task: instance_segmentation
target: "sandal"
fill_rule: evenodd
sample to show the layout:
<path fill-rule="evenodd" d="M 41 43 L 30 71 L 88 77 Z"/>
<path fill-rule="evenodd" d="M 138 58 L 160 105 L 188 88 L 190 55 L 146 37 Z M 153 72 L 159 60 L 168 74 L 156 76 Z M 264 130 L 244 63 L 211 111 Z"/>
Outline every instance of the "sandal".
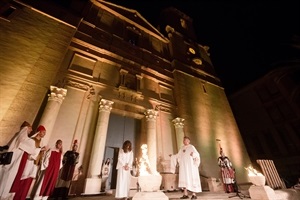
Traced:
<path fill-rule="evenodd" d="M 184 196 L 180 197 L 180 199 L 186 199 L 190 198 L 186 195 L 182 195 Z"/>

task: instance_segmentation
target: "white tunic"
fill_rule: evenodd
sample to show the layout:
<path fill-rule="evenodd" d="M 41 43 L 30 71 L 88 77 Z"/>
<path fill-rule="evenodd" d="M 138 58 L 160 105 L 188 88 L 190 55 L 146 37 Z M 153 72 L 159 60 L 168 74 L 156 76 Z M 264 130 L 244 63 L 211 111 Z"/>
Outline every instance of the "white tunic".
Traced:
<path fill-rule="evenodd" d="M 182 147 L 176 155 L 172 155 L 171 157 L 171 161 L 174 165 L 176 159 L 179 164 L 179 180 L 178 187 L 182 188 L 186 188 L 188 190 L 192 192 L 200 192 L 202 191 L 199 173 L 199 169 L 198 168 L 200 164 L 200 155 L 196 149 L 193 145 L 189 144 Z M 192 155 L 191 157 L 191 153 L 193 153 Z"/>
<path fill-rule="evenodd" d="M 13 183 L 15 177 L 18 171 L 21 160 L 24 153 L 25 151 L 29 154 L 35 154 L 36 150 L 34 141 L 28 137 L 28 132 L 27 134 L 28 127 L 23 127 L 20 131 L 10 144 L 8 151 L 12 151 L 13 152 L 13 156 L 10 164 L 8 165 L 1 165 L 0 168 L 0 199 L 11 199 L 13 194 L 9 192 Z"/>
<path fill-rule="evenodd" d="M 118 158 L 118 162 L 116 168 L 118 170 L 117 175 L 117 179 L 116 192 L 115 197 L 118 198 L 125 198 L 129 197 L 130 182 L 131 174 L 130 172 L 132 168 L 133 158 L 133 152 L 131 151 L 126 153 L 122 150 L 124 149 L 120 149 Z M 124 167 L 127 164 L 129 166 L 129 170 L 125 170 Z"/>

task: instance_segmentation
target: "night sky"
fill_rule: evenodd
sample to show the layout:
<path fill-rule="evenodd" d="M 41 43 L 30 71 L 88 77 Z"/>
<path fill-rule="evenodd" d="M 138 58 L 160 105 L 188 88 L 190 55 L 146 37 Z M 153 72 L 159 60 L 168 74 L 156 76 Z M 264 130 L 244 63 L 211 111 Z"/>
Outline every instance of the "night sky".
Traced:
<path fill-rule="evenodd" d="M 155 27 L 157 27 L 158 18 L 161 10 L 170 6 L 174 7 L 191 17 L 194 21 L 193 22 L 199 44 L 209 46 L 212 61 L 218 76 L 221 80 L 225 89 L 225 92 L 229 95 L 253 81 L 261 77 L 273 68 L 275 63 L 277 63 L 288 58 L 300 57 L 300 1 L 259 1 L 255 2 L 233 1 L 195 1 L 183 0 L 155 1 L 133 0 L 111 0 L 109 1 L 128 8 L 137 10 L 141 15 Z M 292 43 L 298 45 L 297 53 L 295 53 L 295 48 L 290 46 Z"/>

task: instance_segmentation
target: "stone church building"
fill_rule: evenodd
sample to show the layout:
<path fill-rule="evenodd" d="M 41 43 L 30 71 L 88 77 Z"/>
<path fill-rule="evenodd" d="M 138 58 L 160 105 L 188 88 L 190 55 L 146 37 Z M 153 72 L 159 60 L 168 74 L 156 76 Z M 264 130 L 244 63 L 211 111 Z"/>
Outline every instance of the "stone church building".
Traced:
<path fill-rule="evenodd" d="M 97 0 L 86 1 L 80 0 L 60 4 L 55 1 L 42 1 L 22 0 L 1 2 L 0 17 L 0 67 L 1 71 L 0 86 L 0 146 L 5 145 L 19 129 L 21 123 L 25 120 L 33 124 L 34 128 L 41 124 L 45 126 L 47 131 L 44 141 L 49 147 L 53 147 L 57 139 L 62 139 L 65 152 L 70 149 L 74 140 L 78 140 L 79 146 L 80 160 L 75 171 L 76 193 L 86 193 L 91 194 L 99 192 L 101 183 L 100 174 L 103 161 L 107 158 L 116 159 L 117 152 L 125 140 L 132 140 L 135 158 L 139 158 L 141 144 L 148 144 L 148 151 L 151 168 L 163 174 L 167 174 L 169 169 L 170 154 L 175 154 L 182 145 L 183 136 L 188 135 L 201 156 L 200 170 L 202 185 L 207 184 L 207 177 L 220 178 L 218 164 L 219 144 L 235 166 L 238 182 L 243 183 L 247 182 L 247 172 L 244 168 L 251 164 L 237 125 L 220 80 L 216 74 L 209 53 L 209 47 L 198 43 L 193 26 L 193 21 L 189 16 L 172 7 L 162 11 L 159 28 L 154 27 L 138 11 L 116 5 L 107 1 Z M 115 182 L 115 168 L 112 169 L 111 185 Z"/>

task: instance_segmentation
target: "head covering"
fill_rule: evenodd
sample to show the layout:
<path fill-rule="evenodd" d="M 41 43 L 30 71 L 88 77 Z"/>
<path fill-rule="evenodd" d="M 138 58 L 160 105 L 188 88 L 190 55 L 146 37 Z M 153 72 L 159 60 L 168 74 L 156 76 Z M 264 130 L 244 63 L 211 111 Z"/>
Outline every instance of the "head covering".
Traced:
<path fill-rule="evenodd" d="M 42 125 L 40 125 L 39 127 L 38 125 L 37 132 L 46 131 L 45 127 Z"/>
<path fill-rule="evenodd" d="M 25 121 L 24 121 L 20 127 L 21 130 L 22 128 L 27 126 L 31 126 L 31 124 L 29 122 Z"/>
<path fill-rule="evenodd" d="M 46 131 L 45 127 L 43 125 L 39 125 L 35 133 L 29 137 L 33 138 L 35 137 L 42 131 Z"/>

